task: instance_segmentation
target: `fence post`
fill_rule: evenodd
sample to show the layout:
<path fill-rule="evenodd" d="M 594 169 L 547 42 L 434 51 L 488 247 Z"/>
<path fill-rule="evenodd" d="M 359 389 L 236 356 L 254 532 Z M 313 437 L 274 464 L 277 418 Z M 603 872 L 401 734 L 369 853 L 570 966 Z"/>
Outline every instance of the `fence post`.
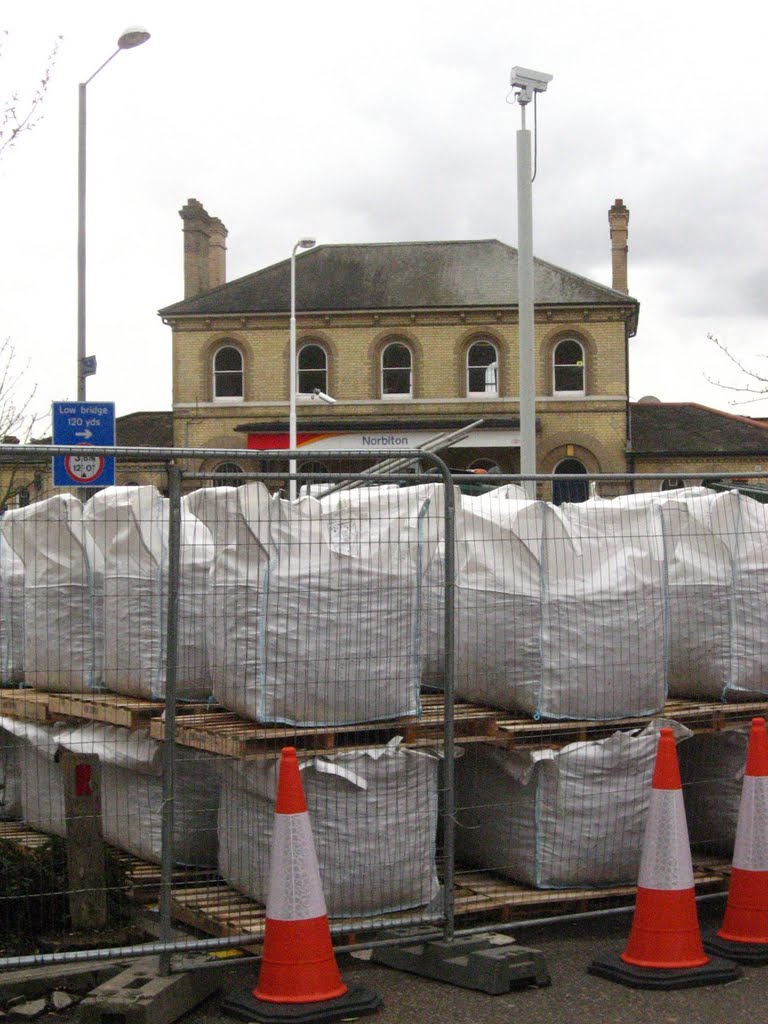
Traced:
<path fill-rule="evenodd" d="M 72 929 L 79 932 L 88 932 L 106 927 L 107 922 L 107 909 L 105 867 L 105 853 L 102 829 L 100 762 L 96 754 L 81 754 L 61 749 L 57 757 L 62 770 L 66 826 L 66 852 L 69 887 L 69 904 Z"/>
<path fill-rule="evenodd" d="M 169 944 L 172 938 L 171 903 L 174 856 L 174 814 L 176 751 L 176 689 L 178 650 L 178 606 L 180 571 L 181 517 L 181 470 L 174 462 L 168 466 L 169 502 L 168 569 L 165 702 L 163 756 L 161 843 L 160 925 L 160 941 Z M 170 953 L 162 953 L 159 958 L 160 975 L 170 975 Z"/>
<path fill-rule="evenodd" d="M 444 908 L 445 912 L 444 937 L 447 942 L 453 939 L 455 926 L 455 810 L 454 719 L 456 642 L 455 629 L 455 494 L 453 480 L 449 469 L 442 461 L 436 460 L 443 479 L 445 498 L 445 508 L 444 643 L 444 753 L 443 776 L 445 788 L 444 799 Z"/>

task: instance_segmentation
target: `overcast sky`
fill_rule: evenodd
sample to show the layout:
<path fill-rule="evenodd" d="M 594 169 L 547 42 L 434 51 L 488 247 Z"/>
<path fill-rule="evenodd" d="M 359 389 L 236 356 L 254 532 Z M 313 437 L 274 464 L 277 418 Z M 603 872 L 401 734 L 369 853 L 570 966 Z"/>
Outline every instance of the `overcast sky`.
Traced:
<path fill-rule="evenodd" d="M 621 196 L 630 210 L 629 287 L 641 304 L 639 332 L 631 342 L 631 398 L 652 394 L 666 401 L 697 401 L 746 415 L 768 415 L 768 401 L 731 407 L 732 394 L 708 384 L 703 373 L 737 384 L 739 378 L 706 337 L 713 331 L 740 357 L 768 374 L 768 245 L 766 241 L 768 126 L 764 47 L 753 0 L 733 0 L 727 5 L 649 0 L 632 4 L 590 0 L 514 4 L 509 0 L 389 0 L 385 5 L 349 0 L 295 0 L 287 4 L 233 2 L 5 0 L 0 25 L 7 32 L 0 55 L 0 99 L 31 96 L 57 35 L 63 36 L 41 122 L 0 158 L 0 338 L 10 337 L 38 390 L 38 406 L 76 396 L 77 87 L 111 54 L 124 27 L 143 24 L 153 36 L 142 48 L 120 53 L 88 86 L 88 352 L 98 358 L 98 375 L 88 379 L 88 398 L 116 401 L 118 413 L 171 408 L 170 332 L 155 313 L 183 297 L 180 207 L 193 196 L 227 226 L 229 280 L 286 257 L 297 238 L 309 234 L 328 243 L 484 238 L 516 244 L 515 141 L 520 109 L 508 103 L 510 67 L 520 64 L 555 76 L 538 106 L 538 172 L 534 188 L 534 249 L 537 256 L 610 285 L 608 207 Z"/>

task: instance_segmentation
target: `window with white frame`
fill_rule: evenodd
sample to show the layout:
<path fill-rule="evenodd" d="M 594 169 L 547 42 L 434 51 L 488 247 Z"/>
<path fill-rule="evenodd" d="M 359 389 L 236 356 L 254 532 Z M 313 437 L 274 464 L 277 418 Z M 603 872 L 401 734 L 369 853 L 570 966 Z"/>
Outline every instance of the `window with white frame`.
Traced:
<path fill-rule="evenodd" d="M 570 338 L 561 341 L 556 345 L 553 355 L 553 393 L 585 394 L 585 355 L 583 346 L 576 339 Z"/>
<path fill-rule="evenodd" d="M 476 341 L 469 348 L 467 352 L 467 395 L 498 396 L 498 353 L 495 345 L 488 341 Z"/>
<path fill-rule="evenodd" d="M 327 356 L 325 350 L 319 345 L 315 343 L 307 343 L 302 346 L 298 353 L 297 362 L 297 394 L 301 396 L 311 396 L 317 388 L 323 392 L 328 392 Z"/>
<path fill-rule="evenodd" d="M 383 398 L 387 399 L 410 398 L 412 394 L 412 354 L 408 346 L 400 342 L 392 342 L 386 346 L 382 352 L 381 363 L 381 393 Z"/>
<path fill-rule="evenodd" d="M 216 401 L 237 401 L 242 400 L 244 395 L 243 382 L 243 358 L 241 352 L 233 346 L 229 345 L 220 347 L 215 353 L 213 363 L 213 396 Z"/>

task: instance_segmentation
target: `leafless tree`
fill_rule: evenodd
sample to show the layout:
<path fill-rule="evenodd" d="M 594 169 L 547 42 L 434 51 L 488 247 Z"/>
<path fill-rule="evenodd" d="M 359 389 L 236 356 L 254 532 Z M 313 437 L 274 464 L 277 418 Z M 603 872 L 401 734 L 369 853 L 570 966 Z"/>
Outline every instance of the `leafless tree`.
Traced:
<path fill-rule="evenodd" d="M 40 421 L 34 407 L 37 387 L 28 383 L 29 361 L 21 365 L 10 337 L 0 343 L 0 443 L 7 444 L 25 443 L 30 440 Z M 41 77 L 31 91 L 24 93 L 15 90 L 8 94 L 0 93 L 0 158 L 15 145 L 21 135 L 32 130 L 42 118 L 42 107 L 50 82 L 61 39 L 60 35 L 55 41 L 47 60 Z M 7 460 L 0 463 L 0 510 L 27 497 L 29 480 L 36 481 L 41 477 L 40 467 L 24 466 Z M 8 36 L 7 30 L 0 30 L 0 59 Z"/>
<path fill-rule="evenodd" d="M 37 391 L 36 385 L 29 385 L 27 379 L 29 363 L 20 364 L 16 351 L 10 339 L 6 338 L 0 345 L 0 444 L 26 443 L 31 440 L 37 428 L 41 427 L 41 418 L 33 407 Z M 28 489 L 29 480 L 39 476 L 39 466 L 25 466 L 9 460 L 0 460 L 0 509 L 15 503 Z"/>
<path fill-rule="evenodd" d="M 20 135 L 33 129 L 42 117 L 41 108 L 47 92 L 61 40 L 60 35 L 56 40 L 49 55 L 42 75 L 31 94 L 25 95 L 15 90 L 8 95 L 3 94 L 0 109 L 0 156 L 15 145 Z M 0 33 L 0 58 L 8 36 L 8 31 L 3 29 Z"/>
<path fill-rule="evenodd" d="M 732 400 L 730 404 L 735 405 L 759 401 L 768 398 L 768 364 L 762 373 L 747 365 L 733 354 L 729 349 L 716 335 L 710 333 L 706 336 L 746 378 L 746 382 L 739 384 L 729 384 L 711 377 L 705 373 L 705 378 L 711 383 L 723 389 L 735 392 L 744 397 Z M 763 355 L 756 358 L 768 358 Z"/>

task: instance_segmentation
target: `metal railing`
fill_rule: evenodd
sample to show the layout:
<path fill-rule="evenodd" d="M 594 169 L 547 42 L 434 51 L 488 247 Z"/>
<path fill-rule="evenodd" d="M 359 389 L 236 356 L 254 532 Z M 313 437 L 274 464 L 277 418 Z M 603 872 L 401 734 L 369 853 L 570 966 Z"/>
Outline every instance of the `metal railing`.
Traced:
<path fill-rule="evenodd" d="M 432 451 L 401 452 L 379 472 L 296 474 L 323 495 L 290 503 L 273 493 L 286 482 L 285 452 L 135 449 L 93 449 L 134 467 L 144 485 L 101 490 L 83 503 L 73 494 L 41 490 L 30 507 L 8 510 L 1 522 L 0 616 L 3 682 L 0 698 L 0 906 L 9 940 L 0 944 L 0 967 L 156 954 L 168 972 L 172 953 L 257 944 L 262 934 L 274 766 L 282 744 L 299 748 L 334 936 L 347 944 L 390 943 L 395 928 L 450 938 L 506 914 L 507 922 L 573 912 L 568 893 L 591 891 L 595 908 L 631 902 L 658 717 L 676 721 L 695 850 L 726 852 L 732 839 L 733 786 L 745 745 L 740 727 L 765 706 L 768 681 L 763 651 L 768 544 L 759 497 L 768 474 L 752 474 L 750 492 L 702 486 L 702 474 L 673 474 L 688 488 L 660 491 L 669 474 L 536 476 L 539 495 L 566 497 L 565 480 L 583 502 L 527 501 L 516 477 L 454 475 Z M 70 926 L 72 914 L 99 913 L 86 895 L 99 889 L 111 919 L 130 919 L 132 903 L 158 900 L 158 939 L 84 951 L 49 952 L 13 933 L 20 900 L 34 896 L 33 938 Z M 75 448 L 1 447 L 0 467 L 38 466 Z M 199 464 L 236 456 L 239 463 L 259 462 L 238 487 L 221 487 Z M 84 836 L 107 850 L 101 883 L 76 873 Z M 370 452 L 328 452 L 328 463 L 370 462 Z M 174 923 L 191 924 L 211 937 L 175 939 Z M 61 752 L 75 753 L 72 778 L 64 770 Z M 708 816 L 714 790 L 724 802 Z"/>

